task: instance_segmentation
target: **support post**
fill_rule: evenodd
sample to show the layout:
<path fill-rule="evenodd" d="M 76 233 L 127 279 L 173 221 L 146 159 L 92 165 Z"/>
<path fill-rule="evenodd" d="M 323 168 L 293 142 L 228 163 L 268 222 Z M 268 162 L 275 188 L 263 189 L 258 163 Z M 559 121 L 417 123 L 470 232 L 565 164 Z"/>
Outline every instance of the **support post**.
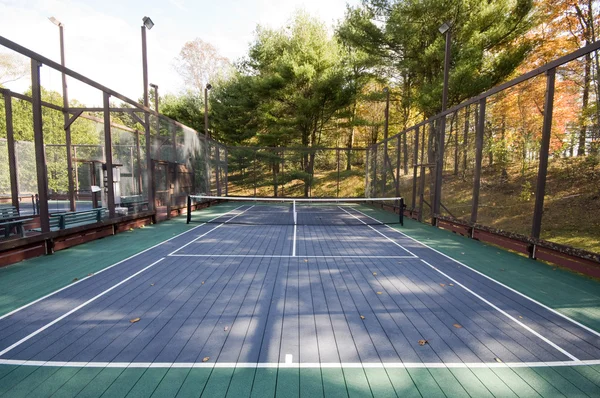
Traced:
<path fill-rule="evenodd" d="M 384 197 L 386 196 L 387 180 L 387 165 L 389 161 L 388 154 L 388 142 L 389 120 L 389 113 L 390 93 L 389 88 L 385 88 L 384 91 L 386 95 L 385 122 L 384 120 L 384 146 L 383 150 L 384 152 L 383 159 L 382 182 L 382 196 Z"/>
<path fill-rule="evenodd" d="M 401 147 L 401 140 L 400 135 L 397 136 L 396 153 L 397 151 L 396 167 L 395 196 L 398 197 L 400 196 L 400 177 Z M 406 133 L 402 134 L 405 135 Z"/>
<path fill-rule="evenodd" d="M 216 168 L 215 166 L 216 174 L 216 180 L 217 196 L 221 196 L 221 190 L 220 175 L 221 171 L 220 158 L 220 148 L 219 144 L 215 144 L 215 148 Z"/>
<path fill-rule="evenodd" d="M 482 162 L 483 141 L 485 125 L 486 102 L 486 98 L 484 98 L 479 101 L 477 117 L 476 134 L 476 147 L 475 162 L 474 177 L 472 209 L 471 214 L 471 223 L 476 223 L 478 210 L 480 186 L 480 181 Z"/>
<path fill-rule="evenodd" d="M 153 188 L 154 174 L 152 159 L 152 150 L 150 124 L 150 116 L 145 110 L 144 115 L 146 147 L 146 153 L 147 185 L 149 209 L 151 211 L 155 209 L 155 193 Z M 146 27 L 141 25 L 142 43 L 143 80 L 144 104 L 145 108 L 149 106 L 148 89 L 148 74 L 147 55 L 146 32 Z"/>
<path fill-rule="evenodd" d="M 41 232 L 45 233 L 50 232 L 48 198 L 48 183 L 44 144 L 42 118 L 41 89 L 40 80 L 40 71 L 41 63 L 31 58 L 32 105 L 33 123 L 37 178 L 37 183 L 39 199 L 40 221 Z"/>
<path fill-rule="evenodd" d="M 531 236 L 536 239 L 540 238 L 543 214 L 543 210 L 547 172 L 552 123 L 555 86 L 555 79 L 556 69 L 554 68 L 547 71 L 547 78 L 542 134 L 542 138 L 540 152 L 540 158 L 537 183 L 535 197 L 535 205 L 533 219 L 532 231 Z M 535 253 L 533 250 L 530 257 L 535 258 Z"/>
<path fill-rule="evenodd" d="M 419 154 L 419 127 L 416 127 L 415 130 L 414 146 L 413 163 L 413 176 L 412 197 L 412 201 L 411 203 L 413 210 L 416 206 L 417 184 L 417 179 L 418 167 L 417 165 L 419 162 L 418 158 Z"/>
<path fill-rule="evenodd" d="M 370 197 L 369 188 L 369 178 L 370 174 L 369 165 L 369 159 L 370 149 L 368 146 L 365 150 L 366 154 L 365 155 L 365 191 L 364 193 L 365 197 Z"/>
<path fill-rule="evenodd" d="M 5 117 L 6 123 L 7 141 L 8 157 L 11 193 L 11 198 L 12 206 L 19 210 L 18 172 L 18 169 L 14 136 L 14 131 L 12 113 L 12 98 L 8 92 L 4 92 Z"/>
<path fill-rule="evenodd" d="M 229 147 L 225 146 L 225 155 L 224 153 L 225 159 L 225 179 L 224 183 L 225 187 L 225 196 L 228 196 L 228 153 L 228 148 Z"/>
<path fill-rule="evenodd" d="M 336 149 L 337 167 L 337 180 L 336 197 L 339 197 L 340 181 L 340 152 L 339 148 Z"/>
<path fill-rule="evenodd" d="M 110 95 L 104 91 L 103 95 L 104 109 L 104 126 L 105 152 L 106 156 L 105 160 L 106 174 L 107 203 L 109 215 L 109 218 L 115 218 L 115 202 L 113 178 L 112 153 L 112 136 L 111 131 L 110 108 Z"/>
<path fill-rule="evenodd" d="M 253 177 L 254 193 L 254 197 L 256 197 L 257 190 L 256 181 L 256 165 L 257 155 L 257 151 L 255 148 L 254 152 L 253 171 Z"/>

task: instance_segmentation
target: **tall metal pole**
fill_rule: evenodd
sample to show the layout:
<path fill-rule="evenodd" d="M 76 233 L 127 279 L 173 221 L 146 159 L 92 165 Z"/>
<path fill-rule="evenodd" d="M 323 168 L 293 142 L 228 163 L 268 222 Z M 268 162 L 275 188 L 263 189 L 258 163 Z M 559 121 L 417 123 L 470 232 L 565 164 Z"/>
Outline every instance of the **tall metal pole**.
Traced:
<path fill-rule="evenodd" d="M 37 178 L 37 184 L 39 199 L 39 210 L 41 231 L 45 233 L 50 231 L 48 199 L 48 175 L 46 165 L 43 134 L 42 117 L 42 107 L 40 77 L 40 70 L 41 64 L 38 60 L 31 59 L 32 104 L 34 138 Z"/>
<path fill-rule="evenodd" d="M 205 168 L 206 170 L 205 175 L 207 187 L 207 194 L 210 195 L 212 194 L 211 188 L 210 175 L 211 174 L 210 167 L 210 156 L 209 141 L 208 118 L 208 91 L 211 87 L 210 84 L 206 84 L 204 91 L 204 112 L 205 142 L 205 146 L 204 150 L 205 154 Z"/>
<path fill-rule="evenodd" d="M 105 160 L 106 176 L 106 181 L 107 205 L 109 213 L 109 218 L 115 218 L 115 203 L 113 171 L 112 152 L 112 136 L 111 131 L 110 108 L 110 94 L 103 92 L 104 118 L 104 126 L 105 150 L 106 156 Z"/>
<path fill-rule="evenodd" d="M 386 97 L 385 119 L 384 126 L 384 143 L 383 166 L 382 175 L 383 179 L 382 184 L 382 196 L 386 196 L 387 180 L 387 164 L 389 163 L 388 154 L 388 137 L 389 115 L 390 91 L 388 87 L 384 88 L 384 90 Z"/>
<path fill-rule="evenodd" d="M 18 169 L 14 133 L 12 113 L 12 98 L 9 92 L 4 92 L 5 115 L 6 125 L 9 169 L 11 193 L 11 202 L 13 206 L 19 210 L 19 201 L 18 178 Z"/>
<path fill-rule="evenodd" d="M 148 196 L 149 210 L 154 210 L 155 206 L 154 198 L 154 194 L 152 182 L 154 179 L 153 174 L 152 154 L 150 124 L 150 116 L 148 112 L 144 112 L 145 132 L 146 163 L 147 175 L 147 183 L 146 188 L 148 192 Z M 147 57 L 146 34 L 146 26 L 141 26 L 142 42 L 142 52 L 143 72 L 144 106 L 148 108 L 148 72 Z"/>
<path fill-rule="evenodd" d="M 433 207 L 432 223 L 436 224 L 436 215 L 440 214 L 442 184 L 443 164 L 445 140 L 446 117 L 442 116 L 440 121 L 437 164 L 436 168 L 435 191 Z M 443 33 L 445 34 L 445 49 L 444 72 L 444 78 L 442 100 L 442 113 L 447 109 L 449 76 L 451 41 L 451 29 L 446 23 L 444 25 L 446 29 Z"/>
<path fill-rule="evenodd" d="M 63 109 L 65 127 L 65 140 L 66 144 L 67 166 L 68 188 L 68 195 L 71 211 L 76 211 L 75 192 L 73 174 L 72 154 L 71 135 L 71 130 L 70 125 L 67 126 L 69 119 L 69 115 L 68 110 L 69 106 L 66 74 L 62 72 Z M 64 68 L 66 66 L 65 60 L 64 35 L 64 28 L 63 24 L 58 22 L 60 41 L 60 46 L 61 64 Z"/>

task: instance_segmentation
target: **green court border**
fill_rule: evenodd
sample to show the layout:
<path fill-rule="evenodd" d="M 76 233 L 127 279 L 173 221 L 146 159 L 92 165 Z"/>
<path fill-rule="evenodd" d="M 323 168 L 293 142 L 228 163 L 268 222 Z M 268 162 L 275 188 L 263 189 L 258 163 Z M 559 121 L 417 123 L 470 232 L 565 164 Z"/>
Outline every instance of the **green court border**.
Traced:
<path fill-rule="evenodd" d="M 510 369 L 505 368 L 457 369 L 440 368 L 386 369 L 224 368 L 71 368 L 0 365 L 0 396 L 22 397 L 63 396 L 152 396 L 205 396 L 306 397 L 387 396 L 415 397 L 472 396 L 476 397 L 541 396 L 600 396 L 600 366 L 555 367 Z M 404 233 L 550 307 L 596 330 L 600 330 L 600 282 L 469 239 L 411 220 L 405 220 L 405 227 L 393 226 Z M 18 264 L 0 269 L 0 316 L 72 283 L 75 278 L 80 279 L 192 228 L 198 224 L 186 225 L 184 216 L 158 224 L 105 238 L 42 257 L 24 261 Z M 212 213 L 226 212 L 234 208 L 233 204 L 222 204 L 209 209 Z M 382 211 L 369 209 L 368 214 L 376 217 Z"/>

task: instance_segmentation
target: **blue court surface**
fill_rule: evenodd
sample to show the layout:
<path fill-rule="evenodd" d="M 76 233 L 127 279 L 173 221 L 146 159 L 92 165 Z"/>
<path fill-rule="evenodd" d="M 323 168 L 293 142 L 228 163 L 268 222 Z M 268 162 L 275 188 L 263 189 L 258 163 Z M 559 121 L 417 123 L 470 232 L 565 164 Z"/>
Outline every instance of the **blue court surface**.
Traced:
<path fill-rule="evenodd" d="M 557 368 L 600 364 L 600 333 L 405 235 L 401 229 L 377 224 L 359 208 L 340 209 L 361 223 L 350 225 L 253 225 L 235 223 L 253 212 L 252 204 L 236 207 L 210 223 L 201 223 L 187 231 L 0 317 L 0 365 L 88 368 L 241 369 L 384 369 L 390 379 L 394 369 Z"/>

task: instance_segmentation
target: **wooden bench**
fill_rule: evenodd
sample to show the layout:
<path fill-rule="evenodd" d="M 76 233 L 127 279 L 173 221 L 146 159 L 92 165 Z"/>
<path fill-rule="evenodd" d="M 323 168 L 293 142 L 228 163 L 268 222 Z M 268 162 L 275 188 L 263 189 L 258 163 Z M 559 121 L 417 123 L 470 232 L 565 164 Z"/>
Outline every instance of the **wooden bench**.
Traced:
<path fill-rule="evenodd" d="M 99 208 L 95 209 L 75 212 L 71 212 L 51 214 L 49 219 L 51 231 L 63 230 L 67 228 L 77 227 L 78 226 L 100 222 L 106 215 L 106 208 Z M 37 228 L 33 231 L 41 232 L 41 228 Z"/>
<path fill-rule="evenodd" d="M 24 237 L 25 233 L 23 226 L 24 223 L 33 219 L 18 219 L 20 216 L 19 212 L 16 207 L 12 206 L 0 206 L 0 228 L 4 228 L 4 237 L 9 238 L 13 228 L 20 237 Z"/>
<path fill-rule="evenodd" d="M 132 196 L 125 196 L 121 197 L 121 202 L 120 206 L 128 209 L 128 214 L 137 213 L 143 211 L 148 211 L 149 207 L 148 201 L 141 195 L 134 195 Z"/>
<path fill-rule="evenodd" d="M 17 218 L 20 216 L 19 212 L 16 207 L 12 206 L 0 206 L 0 221 L 3 221 L 12 219 Z"/>

